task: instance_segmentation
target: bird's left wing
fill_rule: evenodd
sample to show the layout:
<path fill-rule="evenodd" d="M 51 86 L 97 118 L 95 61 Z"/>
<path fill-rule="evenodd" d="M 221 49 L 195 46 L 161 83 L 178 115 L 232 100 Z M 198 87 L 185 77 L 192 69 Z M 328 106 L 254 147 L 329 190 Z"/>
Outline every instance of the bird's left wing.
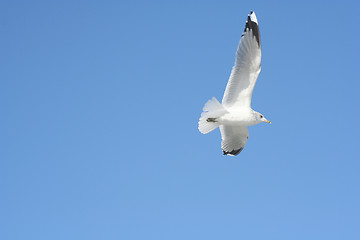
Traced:
<path fill-rule="evenodd" d="M 232 70 L 224 95 L 222 102 L 225 107 L 240 106 L 249 106 L 250 108 L 252 94 L 256 81 L 261 69 L 261 45 L 259 28 L 256 16 L 254 12 L 252 12 L 248 17 L 244 31 L 241 38 L 237 49 L 235 63 Z"/>
<path fill-rule="evenodd" d="M 248 130 L 246 126 L 233 126 L 221 125 L 220 128 L 222 140 L 222 146 L 223 154 L 226 155 L 235 156 L 239 154 L 242 151 L 246 144 L 249 134 L 248 135 Z"/>

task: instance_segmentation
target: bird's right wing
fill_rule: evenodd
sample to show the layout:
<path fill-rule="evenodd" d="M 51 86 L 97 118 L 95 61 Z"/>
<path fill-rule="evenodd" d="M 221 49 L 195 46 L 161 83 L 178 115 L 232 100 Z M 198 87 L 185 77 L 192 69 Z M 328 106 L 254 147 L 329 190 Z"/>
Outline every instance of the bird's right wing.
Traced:
<path fill-rule="evenodd" d="M 235 64 L 234 64 L 223 98 L 222 103 L 225 107 L 242 106 L 251 107 L 251 98 L 256 81 L 261 69 L 261 46 L 259 29 L 257 19 L 255 13 L 253 11 L 248 17 L 244 31 L 240 40 L 236 54 Z"/>
<path fill-rule="evenodd" d="M 220 128 L 222 140 L 222 146 L 223 154 L 226 155 L 235 156 L 239 154 L 242 151 L 246 144 L 249 134 L 248 135 L 248 130 L 246 126 L 233 126 L 221 125 Z"/>

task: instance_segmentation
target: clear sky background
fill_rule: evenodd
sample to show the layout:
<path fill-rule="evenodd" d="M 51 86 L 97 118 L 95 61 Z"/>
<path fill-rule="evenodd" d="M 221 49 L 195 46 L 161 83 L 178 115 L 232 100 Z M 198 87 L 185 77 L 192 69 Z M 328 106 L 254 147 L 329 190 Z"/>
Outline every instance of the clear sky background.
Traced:
<path fill-rule="evenodd" d="M 8 240 L 137 239 L 171 240 L 198 239 L 274 239 L 278 240 L 299 239 L 360 239 L 360 146 L 359 79 L 360 5 L 354 1 L 176 1 L 1 1 L 0 6 L 0 106 L 1 110 L 0 191 L 0 239 Z M 234 61 L 235 51 L 250 10 L 255 10 L 259 21 L 262 43 L 262 70 L 254 91 L 252 106 L 274 123 L 249 127 L 250 137 L 244 151 L 236 157 L 222 156 L 220 134 L 218 130 L 204 136 L 197 131 L 197 122 L 205 102 L 213 96 L 221 100 Z"/>

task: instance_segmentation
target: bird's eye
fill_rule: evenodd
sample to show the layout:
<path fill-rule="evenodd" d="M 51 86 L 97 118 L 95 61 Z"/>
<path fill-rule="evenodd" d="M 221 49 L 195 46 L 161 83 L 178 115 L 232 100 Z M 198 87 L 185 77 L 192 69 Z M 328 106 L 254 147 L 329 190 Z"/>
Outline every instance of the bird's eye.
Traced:
<path fill-rule="evenodd" d="M 263 118 L 262 114 L 261 116 L 260 114 L 260 118 Z"/>

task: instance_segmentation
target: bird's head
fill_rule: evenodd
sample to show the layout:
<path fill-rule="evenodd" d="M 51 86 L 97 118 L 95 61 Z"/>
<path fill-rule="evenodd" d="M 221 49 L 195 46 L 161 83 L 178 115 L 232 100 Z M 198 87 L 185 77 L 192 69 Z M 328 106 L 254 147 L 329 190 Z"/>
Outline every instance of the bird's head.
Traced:
<path fill-rule="evenodd" d="M 266 122 L 271 124 L 271 122 L 265 118 L 263 114 L 259 113 L 256 113 L 256 119 L 257 117 L 256 121 L 259 123 L 262 122 Z"/>

